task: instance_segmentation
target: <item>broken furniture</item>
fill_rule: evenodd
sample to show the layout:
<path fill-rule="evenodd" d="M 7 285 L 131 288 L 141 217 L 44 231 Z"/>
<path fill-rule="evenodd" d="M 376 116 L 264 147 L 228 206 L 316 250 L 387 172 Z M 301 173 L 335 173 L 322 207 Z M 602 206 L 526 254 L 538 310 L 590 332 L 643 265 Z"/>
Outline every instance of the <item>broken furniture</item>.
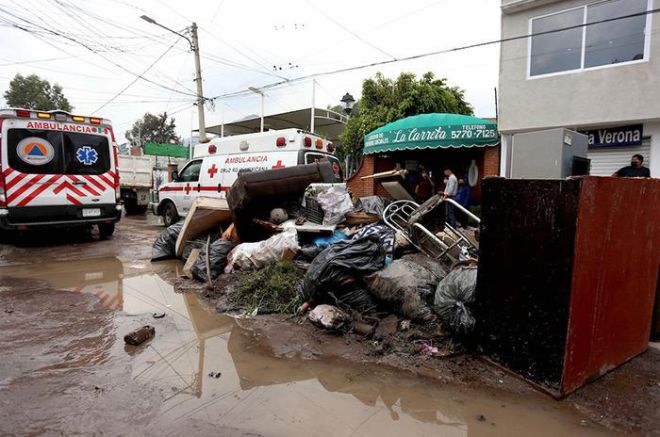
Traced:
<path fill-rule="evenodd" d="M 453 263 L 466 256 L 476 259 L 477 253 L 477 248 L 474 241 L 458 229 L 453 227 L 444 221 L 444 212 L 446 204 L 449 203 L 466 214 L 472 219 L 479 223 L 480 219 L 458 203 L 451 199 L 444 199 L 438 195 L 434 195 L 421 206 L 414 201 L 402 200 L 393 202 L 386 207 L 383 214 L 384 221 L 388 226 L 401 234 L 413 246 L 430 257 L 436 259 L 446 258 Z"/>
<path fill-rule="evenodd" d="M 184 221 L 176 242 L 175 253 L 177 257 L 182 257 L 185 245 L 190 241 L 203 234 L 214 229 L 219 230 L 220 225 L 227 224 L 231 222 L 232 217 L 226 200 L 217 198 L 197 197 L 193 203 Z"/>
<path fill-rule="evenodd" d="M 562 397 L 646 350 L 648 345 L 660 254 L 660 180 L 604 177 L 583 177 L 567 180 L 515 180 L 499 178 L 484 179 L 482 189 L 482 219 L 478 278 L 475 303 L 476 341 L 487 359 L 519 375 L 555 397 Z"/>
<path fill-rule="evenodd" d="M 268 233 L 254 223 L 252 219 L 269 220 L 270 211 L 274 208 L 285 208 L 291 217 L 296 217 L 300 206 L 300 201 L 306 188 L 313 183 L 331 183 L 337 181 L 330 162 L 325 162 L 254 172 L 247 172 L 239 173 L 237 178 L 227 196 L 227 200 L 235 227 L 241 242 L 251 242 L 260 241 L 269 237 Z"/>

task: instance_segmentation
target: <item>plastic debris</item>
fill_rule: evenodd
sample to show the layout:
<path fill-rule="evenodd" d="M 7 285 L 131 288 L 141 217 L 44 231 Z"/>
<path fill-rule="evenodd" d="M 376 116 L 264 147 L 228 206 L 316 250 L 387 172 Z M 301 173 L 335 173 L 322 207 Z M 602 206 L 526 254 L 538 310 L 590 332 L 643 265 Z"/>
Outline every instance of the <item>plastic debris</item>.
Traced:
<path fill-rule="evenodd" d="M 227 259 L 228 255 L 236 245 L 233 241 L 217 240 L 211 243 L 209 247 L 208 262 L 208 270 L 210 270 L 210 277 L 212 280 L 217 278 L 221 274 L 222 274 L 227 264 Z M 207 281 L 209 276 L 209 272 L 207 272 L 207 254 L 206 245 L 200 250 L 200 254 L 191 269 L 191 273 L 194 278 L 203 281 Z"/>
<path fill-rule="evenodd" d="M 235 247 L 230 253 L 227 259 L 227 265 L 225 269 L 225 273 L 229 273 L 237 268 L 242 270 L 263 268 L 280 260 L 287 249 L 297 252 L 300 248 L 297 237 L 297 231 L 293 228 L 287 228 L 282 233 L 274 235 L 266 240 L 254 243 L 242 243 Z"/>
<path fill-rule="evenodd" d="M 319 305 L 309 312 L 308 317 L 312 323 L 320 327 L 330 330 L 339 330 L 346 324 L 349 319 L 346 313 L 334 306 L 330 305 Z"/>
<path fill-rule="evenodd" d="M 324 249 L 335 243 L 349 238 L 343 231 L 337 230 L 328 237 L 320 237 L 313 240 L 313 244 L 318 248 Z"/>
<path fill-rule="evenodd" d="M 434 311 L 438 314 L 445 325 L 452 331 L 459 334 L 466 334 L 472 331 L 476 322 L 468 306 L 474 302 L 474 298 L 477 278 L 477 267 L 460 267 L 450 272 L 438 285 L 435 296 L 434 303 Z"/>
<path fill-rule="evenodd" d="M 394 252 L 395 233 L 392 229 L 385 225 L 376 224 L 372 224 L 364 227 L 357 232 L 357 233 L 352 239 L 356 240 L 368 235 L 378 235 L 380 242 L 386 250 L 386 255 L 392 257 Z"/>
<path fill-rule="evenodd" d="M 157 238 L 153 244 L 152 249 L 152 256 L 151 261 L 157 261 L 174 258 L 176 257 L 176 242 L 184 223 L 179 222 L 172 225 L 165 229 Z"/>
<path fill-rule="evenodd" d="M 324 211 L 323 225 L 335 225 L 344 221 L 345 215 L 353 210 L 353 204 L 349 195 L 346 189 L 334 186 L 331 186 L 317 195 L 316 199 Z"/>

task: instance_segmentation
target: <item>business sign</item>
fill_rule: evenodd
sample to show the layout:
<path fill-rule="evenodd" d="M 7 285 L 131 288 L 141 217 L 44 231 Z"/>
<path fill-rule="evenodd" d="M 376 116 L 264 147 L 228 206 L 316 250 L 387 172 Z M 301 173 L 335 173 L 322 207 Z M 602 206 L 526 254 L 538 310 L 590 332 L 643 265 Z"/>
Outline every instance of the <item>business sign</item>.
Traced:
<path fill-rule="evenodd" d="M 176 144 L 167 144 L 149 143 L 145 143 L 144 148 L 144 155 L 165 156 L 183 158 L 189 158 L 189 149 L 184 146 Z"/>
<path fill-rule="evenodd" d="M 611 147 L 616 147 L 639 146 L 642 144 L 643 132 L 643 124 L 638 124 L 619 127 L 598 129 L 596 130 L 584 130 L 580 132 L 588 136 L 588 145 L 590 148 Z"/>

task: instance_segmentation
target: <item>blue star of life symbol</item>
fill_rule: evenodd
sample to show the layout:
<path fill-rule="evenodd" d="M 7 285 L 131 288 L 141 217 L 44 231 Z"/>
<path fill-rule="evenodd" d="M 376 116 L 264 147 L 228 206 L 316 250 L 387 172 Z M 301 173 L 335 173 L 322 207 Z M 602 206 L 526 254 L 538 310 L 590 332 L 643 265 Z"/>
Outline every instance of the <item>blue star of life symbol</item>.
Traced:
<path fill-rule="evenodd" d="M 76 157 L 79 162 L 85 165 L 91 165 L 97 162 L 98 158 L 98 154 L 96 150 L 88 146 L 84 146 L 77 149 L 76 153 Z"/>

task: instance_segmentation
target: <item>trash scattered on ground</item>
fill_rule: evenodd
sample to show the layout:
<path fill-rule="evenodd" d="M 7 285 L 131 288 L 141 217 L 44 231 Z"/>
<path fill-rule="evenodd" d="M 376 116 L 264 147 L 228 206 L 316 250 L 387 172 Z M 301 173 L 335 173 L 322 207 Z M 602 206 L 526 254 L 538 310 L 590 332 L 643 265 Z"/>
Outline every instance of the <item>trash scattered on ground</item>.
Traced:
<path fill-rule="evenodd" d="M 331 186 L 317 195 L 317 200 L 324 212 L 323 225 L 335 225 L 344 221 L 345 215 L 353 210 L 353 204 L 349 195 L 345 188 L 340 188 L 335 186 Z"/>
<path fill-rule="evenodd" d="M 435 295 L 433 309 L 440 317 L 444 324 L 450 328 L 454 333 L 461 334 L 466 334 L 472 332 L 476 321 L 468 307 L 474 300 L 477 276 L 477 267 L 458 267 L 450 272 L 438 285 Z"/>
<path fill-rule="evenodd" d="M 302 276 L 302 271 L 295 266 L 291 261 L 280 261 L 261 269 L 238 273 L 239 277 L 236 289 L 233 293 L 229 294 L 228 298 L 233 306 L 243 308 L 248 314 L 257 309 L 260 314 L 271 313 L 286 313 L 293 314 L 303 302 L 299 289 Z"/>
<path fill-rule="evenodd" d="M 209 377 L 217 379 L 221 377 L 222 373 L 220 372 L 213 372 L 213 371 L 208 374 Z"/>
<path fill-rule="evenodd" d="M 335 232 L 328 237 L 319 237 L 313 240 L 313 245 L 318 248 L 324 249 L 333 244 L 340 241 L 348 239 L 348 235 L 344 232 L 340 230 L 336 230 Z"/>
<path fill-rule="evenodd" d="M 197 258 L 191 269 L 191 273 L 194 278 L 203 281 L 208 281 L 209 275 L 211 279 L 217 278 L 226 268 L 228 255 L 236 245 L 231 241 L 217 240 L 210 243 L 208 252 L 206 246 L 201 249 Z"/>
<path fill-rule="evenodd" d="M 380 242 L 384 248 L 387 256 L 392 258 L 393 256 L 395 245 L 395 232 L 390 228 L 384 225 L 377 224 L 373 224 L 361 228 L 353 238 L 356 240 L 368 235 L 378 235 Z"/>
<path fill-rule="evenodd" d="M 297 252 L 299 248 L 297 236 L 297 231 L 294 229 L 288 229 L 283 232 L 275 235 L 267 239 L 256 243 L 241 243 L 234 248 L 229 255 L 225 272 L 230 273 L 236 269 L 245 270 L 262 268 L 280 260 L 287 249 Z"/>
<path fill-rule="evenodd" d="M 165 312 L 156 312 L 152 314 L 152 317 L 156 319 L 164 318 L 166 314 Z"/>
<path fill-rule="evenodd" d="M 343 328 L 349 321 L 349 316 L 337 307 L 330 305 L 323 304 L 315 307 L 308 315 L 309 320 L 314 324 L 325 329 L 333 331 L 337 331 Z"/>
<path fill-rule="evenodd" d="M 221 235 L 220 229 L 231 224 L 231 214 L 226 200 L 217 198 L 197 197 L 191 206 L 186 216 L 176 242 L 176 249 L 175 253 L 177 257 L 182 257 L 186 244 L 201 235 L 214 231 L 216 235 L 213 240 L 217 239 Z"/>
<path fill-rule="evenodd" d="M 124 340 L 126 344 L 136 346 L 141 344 L 155 336 L 155 327 L 148 325 L 146 325 L 129 333 L 124 336 Z"/>
<path fill-rule="evenodd" d="M 172 225 L 165 229 L 157 238 L 153 244 L 152 249 L 152 256 L 151 261 L 159 261 L 174 258 L 176 257 L 175 252 L 177 239 L 184 224 L 180 222 Z"/>
<path fill-rule="evenodd" d="M 379 236 L 374 234 L 357 239 L 340 241 L 328 247 L 313 260 L 305 276 L 303 284 L 303 291 L 307 300 L 312 300 L 317 303 L 327 303 L 341 306 L 347 306 L 359 312 L 368 312 L 375 308 L 376 304 L 362 285 L 362 276 L 378 271 L 385 265 L 385 251 L 380 242 Z"/>
<path fill-rule="evenodd" d="M 428 304 L 431 301 L 438 283 L 439 279 L 425 268 L 411 261 L 398 259 L 394 261 L 383 269 L 364 278 L 370 293 L 379 300 L 387 304 L 392 311 L 407 318 L 424 323 L 430 323 L 435 321 L 435 317 Z"/>

